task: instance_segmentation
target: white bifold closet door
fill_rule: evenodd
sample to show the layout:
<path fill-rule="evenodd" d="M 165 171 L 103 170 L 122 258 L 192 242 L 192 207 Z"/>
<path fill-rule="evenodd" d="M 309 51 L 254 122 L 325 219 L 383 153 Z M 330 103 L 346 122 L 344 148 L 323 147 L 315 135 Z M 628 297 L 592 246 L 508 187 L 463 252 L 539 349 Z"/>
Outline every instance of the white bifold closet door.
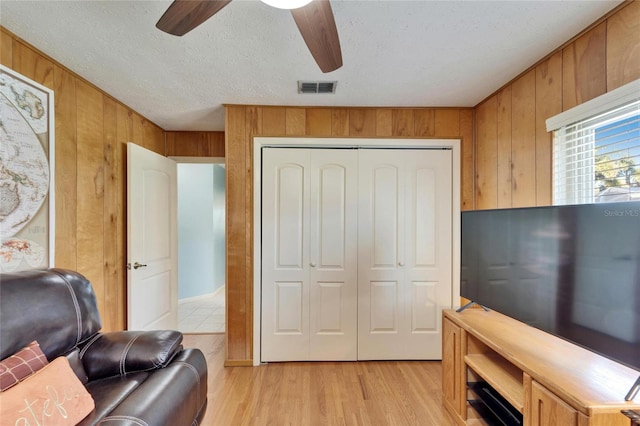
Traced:
<path fill-rule="evenodd" d="M 441 308 L 451 306 L 451 261 L 452 213 L 451 150 L 264 148 L 263 152 L 262 189 L 262 361 L 388 359 L 439 359 L 441 355 Z"/>
<path fill-rule="evenodd" d="M 361 149 L 359 157 L 359 199 L 358 340 L 358 360 L 405 359 L 441 359 L 441 310 L 452 306 L 452 163 L 450 150 L 399 150 Z"/>
<path fill-rule="evenodd" d="M 268 148 L 263 150 L 262 209 L 262 361 L 319 360 L 357 360 L 357 151 L 350 149 L 308 149 Z"/>

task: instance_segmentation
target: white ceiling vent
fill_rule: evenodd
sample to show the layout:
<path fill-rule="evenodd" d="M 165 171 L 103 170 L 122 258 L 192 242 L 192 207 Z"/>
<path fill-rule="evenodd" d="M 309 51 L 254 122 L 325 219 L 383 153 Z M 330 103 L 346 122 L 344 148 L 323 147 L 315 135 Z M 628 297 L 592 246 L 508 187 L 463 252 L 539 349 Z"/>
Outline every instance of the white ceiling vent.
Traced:
<path fill-rule="evenodd" d="M 308 94 L 335 93 L 337 81 L 324 81 L 320 82 L 302 81 L 298 81 L 298 93 L 303 94 Z"/>

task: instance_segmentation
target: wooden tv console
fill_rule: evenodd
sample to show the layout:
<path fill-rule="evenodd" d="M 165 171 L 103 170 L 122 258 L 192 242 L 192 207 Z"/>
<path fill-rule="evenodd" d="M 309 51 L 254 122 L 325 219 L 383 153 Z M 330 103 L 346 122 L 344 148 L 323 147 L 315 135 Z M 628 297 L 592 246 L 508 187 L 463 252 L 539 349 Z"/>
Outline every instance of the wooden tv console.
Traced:
<path fill-rule="evenodd" d="M 468 309 L 459 313 L 453 310 L 443 310 L 443 404 L 460 425 L 483 424 L 474 408 L 467 401 L 473 394 L 467 387 L 467 382 L 485 381 L 523 414 L 524 426 L 629 426 L 629 419 L 619 412 L 624 409 L 640 410 L 640 395 L 633 401 L 625 402 L 625 396 L 638 377 L 638 372 L 564 340 L 493 311 L 488 312 L 480 309 Z"/>

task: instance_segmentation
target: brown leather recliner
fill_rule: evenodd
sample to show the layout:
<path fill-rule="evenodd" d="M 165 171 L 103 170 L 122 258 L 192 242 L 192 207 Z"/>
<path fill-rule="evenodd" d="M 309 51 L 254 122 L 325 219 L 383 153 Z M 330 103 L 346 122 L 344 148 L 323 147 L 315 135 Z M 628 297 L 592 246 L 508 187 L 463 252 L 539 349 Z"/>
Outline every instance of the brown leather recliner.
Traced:
<path fill-rule="evenodd" d="M 6 358 L 36 339 L 49 362 L 59 356 L 66 356 L 76 374 L 94 399 L 95 408 L 79 425 L 105 424 L 120 426 L 129 425 L 174 426 L 199 424 L 206 410 L 207 396 L 207 364 L 200 349 L 182 349 L 182 333 L 175 331 L 127 331 L 100 333 L 101 322 L 97 307 L 96 297 L 90 282 L 83 276 L 75 272 L 61 269 L 50 269 L 0 274 L 0 359 Z"/>

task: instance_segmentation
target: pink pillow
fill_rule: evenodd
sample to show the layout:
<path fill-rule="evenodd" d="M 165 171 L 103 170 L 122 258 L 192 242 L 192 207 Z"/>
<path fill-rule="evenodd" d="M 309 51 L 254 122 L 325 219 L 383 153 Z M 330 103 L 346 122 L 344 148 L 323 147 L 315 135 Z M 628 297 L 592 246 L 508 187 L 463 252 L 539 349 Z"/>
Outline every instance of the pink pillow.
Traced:
<path fill-rule="evenodd" d="M 0 417 L 3 425 L 43 424 L 61 426 L 68 426 L 75 425 L 87 416 L 96 406 L 91 396 L 70 367 L 69 362 L 65 357 L 59 357 L 15 386 L 4 392 L 0 392 Z"/>
<path fill-rule="evenodd" d="M 1 361 L 0 362 L 0 391 L 5 391 L 16 384 L 47 365 L 48 361 L 36 341 L 35 340 L 15 354 Z"/>

